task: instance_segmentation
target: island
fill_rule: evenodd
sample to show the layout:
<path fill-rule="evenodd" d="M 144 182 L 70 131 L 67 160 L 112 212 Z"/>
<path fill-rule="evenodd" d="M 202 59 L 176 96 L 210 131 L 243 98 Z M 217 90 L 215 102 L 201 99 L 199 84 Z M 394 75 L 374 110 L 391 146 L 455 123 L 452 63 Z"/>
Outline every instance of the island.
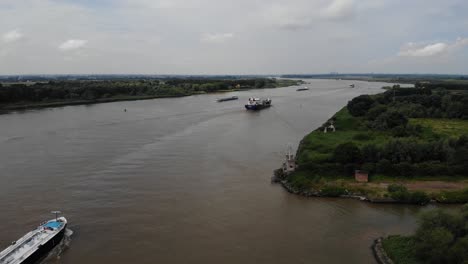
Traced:
<path fill-rule="evenodd" d="M 307 196 L 348 197 L 375 202 L 426 204 L 432 201 L 443 203 L 468 203 L 468 81 L 428 81 L 420 80 L 411 88 L 402 88 L 398 85 L 387 87 L 385 92 L 374 95 L 362 95 L 353 99 L 320 127 L 304 137 L 298 147 L 294 160 L 289 157 L 282 168 L 275 171 L 274 181 L 282 184 L 289 192 Z"/>
<path fill-rule="evenodd" d="M 214 77 L 183 77 L 121 76 L 66 76 L 55 79 L 45 79 L 35 76 L 19 79 L 7 78 L 0 82 L 0 113 L 14 110 L 72 105 L 101 103 L 119 101 L 138 100 L 171 97 L 177 97 L 208 93 L 237 91 L 251 89 L 256 89 L 284 87 L 302 84 L 301 80 L 251 77 L 253 78 L 220 76 Z"/>

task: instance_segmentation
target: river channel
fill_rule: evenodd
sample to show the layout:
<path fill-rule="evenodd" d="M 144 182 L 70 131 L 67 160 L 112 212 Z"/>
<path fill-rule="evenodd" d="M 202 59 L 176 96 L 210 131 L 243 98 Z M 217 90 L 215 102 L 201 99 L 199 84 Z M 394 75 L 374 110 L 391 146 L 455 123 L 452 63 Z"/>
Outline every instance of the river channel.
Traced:
<path fill-rule="evenodd" d="M 74 231 L 69 247 L 56 258 L 47 261 L 53 263 L 329 263 L 375 263 L 370 248 L 374 238 L 389 234 L 408 234 L 415 230 L 417 213 L 427 208 L 399 205 L 380 205 L 344 199 L 308 198 L 288 194 L 281 186 L 269 183 L 272 171 L 280 166 L 289 143 L 295 148 L 304 135 L 318 127 L 356 95 L 379 93 L 385 83 L 337 80 L 307 80 L 310 90 L 299 92 L 293 87 L 193 96 L 178 98 L 131 101 L 42 109 L 0 115 L 0 249 L 4 248 L 41 222 L 52 217 L 50 210 L 61 210 L 70 223 L 69 228 Z M 256 112 L 246 111 L 243 106 L 249 97 L 270 97 L 273 104 L 271 108 Z M 238 95 L 240 100 L 217 103 L 216 98 Z"/>

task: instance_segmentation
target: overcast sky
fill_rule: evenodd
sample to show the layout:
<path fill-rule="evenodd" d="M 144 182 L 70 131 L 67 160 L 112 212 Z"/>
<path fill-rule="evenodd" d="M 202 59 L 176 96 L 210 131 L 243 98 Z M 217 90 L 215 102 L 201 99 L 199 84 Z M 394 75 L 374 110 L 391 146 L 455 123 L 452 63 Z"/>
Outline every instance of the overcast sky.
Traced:
<path fill-rule="evenodd" d="M 0 74 L 136 73 L 151 74 L 253 74 L 359 72 L 394 73 L 445 73 L 468 74 L 468 0 L 241 0 L 20 0 L 0 0 Z"/>

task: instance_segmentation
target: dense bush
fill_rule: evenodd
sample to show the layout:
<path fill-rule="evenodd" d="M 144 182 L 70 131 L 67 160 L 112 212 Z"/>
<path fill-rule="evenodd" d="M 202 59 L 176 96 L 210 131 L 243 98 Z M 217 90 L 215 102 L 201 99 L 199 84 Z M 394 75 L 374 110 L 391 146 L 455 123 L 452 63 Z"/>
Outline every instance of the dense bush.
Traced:
<path fill-rule="evenodd" d="M 468 262 L 468 206 L 466 205 L 456 214 L 446 212 L 441 210 L 436 210 L 428 212 L 422 215 L 419 226 L 414 237 L 415 239 L 415 253 L 418 258 L 425 263 L 448 263 L 455 264 Z"/>
<path fill-rule="evenodd" d="M 414 236 L 407 237 L 403 236 L 389 236 L 383 240 L 383 246 L 386 252 L 392 259 L 396 263 L 402 263 L 415 264 L 419 263 L 438 264 L 461 264 L 468 263 L 468 205 L 466 205 L 455 212 L 450 213 L 442 210 L 431 210 L 421 215 L 418 228 Z"/>
<path fill-rule="evenodd" d="M 387 188 L 391 198 L 401 202 L 414 204 L 418 204 L 423 205 L 429 203 L 430 199 L 428 195 L 426 193 L 419 191 L 412 192 L 408 191 L 406 187 L 402 185 L 394 184 L 390 184 Z"/>
<path fill-rule="evenodd" d="M 437 201 L 445 203 L 468 203 L 468 189 L 463 189 L 465 190 L 455 191 L 443 191 L 439 193 L 436 197 Z"/>
<path fill-rule="evenodd" d="M 362 116 L 366 114 L 369 109 L 370 109 L 374 102 L 374 100 L 368 95 L 362 95 L 355 98 L 348 102 L 347 107 L 352 116 Z"/>
<path fill-rule="evenodd" d="M 339 145 L 335 148 L 333 157 L 336 162 L 343 164 L 356 163 L 361 161 L 362 157 L 361 151 L 360 150 L 355 144 L 351 142 L 347 142 Z"/>
<path fill-rule="evenodd" d="M 345 188 L 341 187 L 342 186 L 330 185 L 325 185 L 320 191 L 320 195 L 328 197 L 338 197 L 347 193 Z"/>
<path fill-rule="evenodd" d="M 382 130 L 386 130 L 401 126 L 404 127 L 408 123 L 408 119 L 402 114 L 398 112 L 394 111 L 389 112 L 387 111 L 378 116 L 371 124 L 371 127 L 375 129 Z"/>

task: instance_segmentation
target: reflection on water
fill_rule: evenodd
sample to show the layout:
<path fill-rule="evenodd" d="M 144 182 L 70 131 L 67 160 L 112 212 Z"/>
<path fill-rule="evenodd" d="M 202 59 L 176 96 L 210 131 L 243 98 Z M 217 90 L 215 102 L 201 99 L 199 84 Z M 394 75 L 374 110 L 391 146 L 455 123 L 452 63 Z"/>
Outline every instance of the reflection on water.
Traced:
<path fill-rule="evenodd" d="M 352 200 L 307 198 L 291 195 L 278 186 L 270 184 L 271 172 L 281 164 L 288 143 L 297 145 L 304 135 L 319 126 L 348 101 L 359 94 L 379 92 L 384 84 L 329 80 L 310 80 L 309 91 L 296 92 L 297 87 L 246 91 L 226 94 L 239 96 L 239 100 L 216 103 L 217 94 L 179 98 L 110 103 L 85 106 L 73 106 L 21 112 L 0 116 L 0 224 L 0 248 L 21 236 L 31 227 L 46 219 L 49 211 L 60 209 L 70 222 L 70 228 L 75 231 L 70 249 L 60 253 L 52 262 L 67 263 L 292 263 L 374 263 L 369 246 L 375 237 L 391 233 L 408 233 L 413 231 L 420 207 L 370 204 Z M 273 107 L 257 112 L 245 112 L 243 105 L 252 96 L 272 98 Z M 355 83 L 357 88 L 349 89 L 349 83 Z"/>
<path fill-rule="evenodd" d="M 73 232 L 74 233 L 71 229 L 67 228 L 65 231 L 64 236 L 61 242 L 40 262 L 44 264 L 55 263 L 60 263 L 60 259 L 63 253 L 70 248 L 70 244 L 72 239 Z"/>

